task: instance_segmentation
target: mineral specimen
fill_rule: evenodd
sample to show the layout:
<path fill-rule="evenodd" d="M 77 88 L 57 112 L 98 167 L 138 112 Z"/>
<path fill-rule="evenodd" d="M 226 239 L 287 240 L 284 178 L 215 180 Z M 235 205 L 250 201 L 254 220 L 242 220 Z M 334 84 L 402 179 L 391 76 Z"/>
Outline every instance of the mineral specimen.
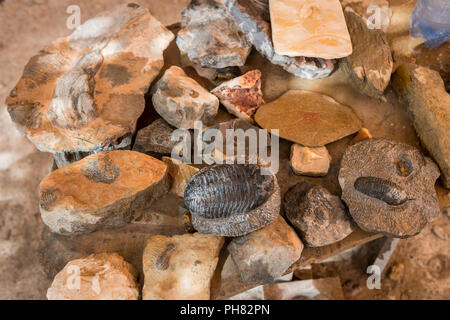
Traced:
<path fill-rule="evenodd" d="M 184 198 L 185 204 L 192 214 L 192 221 L 196 230 L 202 233 L 234 237 L 244 235 L 262 228 L 273 221 L 279 215 L 280 207 L 280 192 L 275 175 L 263 175 L 260 168 L 256 165 L 216 165 L 201 170 L 189 180 L 185 189 Z"/>
<path fill-rule="evenodd" d="M 175 128 L 171 126 L 163 119 L 156 120 L 148 126 L 138 131 L 133 149 L 133 150 L 144 153 L 148 154 L 152 153 L 167 154 L 171 154 L 172 150 L 176 144 L 176 141 L 171 141 L 172 134 Z"/>
<path fill-rule="evenodd" d="M 186 54 L 191 61 L 202 67 L 213 68 L 218 69 L 233 66 L 244 66 L 247 57 L 251 50 L 251 46 L 246 37 L 238 28 L 234 20 L 229 14 L 220 0 L 192 0 L 189 5 L 182 13 L 181 29 L 177 36 L 176 42 L 181 52 Z"/>
<path fill-rule="evenodd" d="M 398 68 L 393 77 L 392 86 L 397 93 L 404 104 L 408 112 L 412 117 L 415 129 L 420 139 L 431 155 L 440 167 L 442 174 L 441 180 L 446 188 L 450 190 L 450 95 L 446 92 L 443 81 L 438 72 L 412 64 L 404 64 Z"/>
<path fill-rule="evenodd" d="M 162 26 L 147 10 L 136 5 L 121 5 L 86 22 L 75 30 L 73 34 L 68 37 L 58 40 L 41 51 L 29 61 L 20 80 L 6 101 L 11 118 L 40 151 L 58 153 L 59 164 L 64 165 L 73 160 L 77 160 L 87 154 L 106 150 L 130 147 L 131 137 L 135 130 L 137 120 L 145 108 L 144 94 L 148 91 L 150 83 L 158 74 L 163 65 L 163 52 L 173 39 L 173 34 Z"/>
<path fill-rule="evenodd" d="M 339 174 L 339 182 L 342 189 L 342 198 L 349 208 L 350 214 L 358 225 L 363 229 L 370 232 L 379 232 L 389 236 L 402 238 L 418 234 L 428 222 L 437 217 L 440 211 L 434 184 L 439 175 L 439 170 L 432 160 L 423 156 L 418 150 L 411 146 L 401 143 L 385 139 L 374 138 L 362 141 L 348 148 L 345 152 L 341 162 L 341 168 Z"/>
<path fill-rule="evenodd" d="M 153 95 L 152 100 L 155 109 L 161 116 L 165 120 L 170 124 L 178 128 L 189 129 L 194 128 L 194 121 L 201 121 L 207 125 L 217 114 L 219 106 L 219 101 L 217 97 L 210 93 L 191 78 L 188 77 L 182 69 L 176 66 L 172 66 L 165 72 L 163 77 L 159 80 L 152 90 Z"/>
<path fill-rule="evenodd" d="M 255 116 L 256 122 L 262 127 L 268 130 L 279 129 L 279 135 L 280 137 L 308 147 L 319 147 L 345 137 L 360 130 L 362 124 L 360 119 L 355 114 L 352 109 L 335 101 L 335 100 L 328 96 L 313 92 L 298 90 L 290 90 L 277 99 L 260 107 Z"/>
<path fill-rule="evenodd" d="M 56 276 L 47 292 L 47 296 L 48 300 L 139 300 L 139 286 L 137 282 L 138 273 L 133 266 L 116 253 L 103 253 L 101 254 L 93 254 L 85 258 L 70 261 Z"/>
<path fill-rule="evenodd" d="M 171 178 L 171 186 L 170 191 L 179 196 L 180 197 L 184 197 L 184 190 L 187 182 L 191 176 L 199 171 L 199 169 L 184 163 L 179 160 L 167 157 L 163 157 L 162 160 L 168 167 L 169 171 L 169 175 Z"/>
<path fill-rule="evenodd" d="M 252 118 L 253 115 L 259 106 L 265 103 L 263 99 L 261 88 L 261 72 L 258 70 L 253 70 L 239 77 L 223 83 L 212 91 L 211 92 L 218 97 L 221 103 L 225 106 L 229 113 L 230 113 L 241 119 L 246 120 L 252 123 L 254 122 Z"/>
<path fill-rule="evenodd" d="M 354 229 L 350 218 L 347 214 L 346 209 L 340 198 L 331 194 L 328 190 L 321 186 L 317 185 L 314 186 L 303 180 L 293 187 L 285 194 L 283 203 L 286 215 L 289 220 L 300 233 L 305 244 L 312 247 L 318 247 L 327 245 L 341 240 L 348 236 Z"/>
<path fill-rule="evenodd" d="M 290 162 L 291 167 L 295 174 L 309 176 L 324 176 L 328 173 L 330 165 L 331 157 L 326 147 L 318 147 L 310 148 L 301 146 L 297 144 L 293 144 L 291 147 Z"/>
<path fill-rule="evenodd" d="M 160 235 L 152 236 L 149 240 L 143 255 L 143 267 L 145 278 L 142 295 L 143 300 L 210 300 L 210 290 L 211 280 L 215 270 L 224 241 L 222 237 L 193 233 L 168 237 Z"/>
<path fill-rule="evenodd" d="M 241 31 L 245 33 L 250 41 L 260 53 L 272 63 L 280 66 L 287 71 L 301 78 L 312 79 L 328 77 L 334 69 L 334 62 L 330 60 L 318 58 L 298 57 L 290 57 L 277 54 L 274 49 L 272 41 L 269 6 L 269 0 L 223 0 L 226 5 L 228 10 L 235 20 Z"/>
<path fill-rule="evenodd" d="M 338 0 L 269 0 L 273 42 L 276 53 L 292 57 L 302 56 L 323 58 L 330 59 L 346 57 L 352 53 L 352 45 L 341 5 Z"/>
<path fill-rule="evenodd" d="M 369 29 L 365 20 L 353 12 L 346 10 L 345 16 L 353 44 L 353 53 L 342 60 L 341 65 L 343 70 L 349 77 L 352 85 L 355 89 L 371 97 L 380 98 L 388 85 L 390 81 L 393 65 L 393 61 L 389 44 L 387 39 L 383 32 L 377 29 Z"/>
<path fill-rule="evenodd" d="M 40 183 L 40 209 L 43 221 L 53 232 L 61 234 L 75 234 L 91 232 L 106 227 L 126 225 L 140 210 L 148 208 L 154 199 L 158 198 L 168 191 L 168 170 L 166 165 L 162 162 L 144 154 L 132 151 L 117 151 L 107 151 L 87 157 L 70 165 L 52 172 Z"/>

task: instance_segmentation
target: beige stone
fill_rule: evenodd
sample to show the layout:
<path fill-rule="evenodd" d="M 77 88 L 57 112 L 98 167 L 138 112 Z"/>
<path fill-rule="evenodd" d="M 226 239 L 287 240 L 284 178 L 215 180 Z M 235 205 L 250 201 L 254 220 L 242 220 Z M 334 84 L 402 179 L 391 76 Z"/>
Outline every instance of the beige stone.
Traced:
<path fill-rule="evenodd" d="M 150 237 L 143 256 L 143 267 L 145 279 L 142 296 L 144 300 L 210 300 L 210 292 L 211 280 L 217 265 L 218 257 L 224 242 L 224 237 L 205 235 L 199 233 L 170 236 L 169 237 L 158 235 Z"/>
<path fill-rule="evenodd" d="M 325 176 L 328 172 L 330 165 L 331 157 L 326 147 L 320 147 L 310 148 L 298 145 L 299 144 L 293 144 L 291 147 L 291 152 L 290 161 L 291 167 L 294 172 L 299 175 L 314 176 Z"/>
<path fill-rule="evenodd" d="M 362 128 L 354 138 L 350 141 L 349 145 L 352 145 L 364 140 L 373 138 L 372 134 L 370 132 L 367 128 Z"/>
<path fill-rule="evenodd" d="M 330 59 L 346 57 L 352 53 L 352 44 L 345 20 L 342 8 L 339 0 L 269 0 L 272 31 L 272 37 L 276 53 L 292 57 L 301 56 Z"/>
<path fill-rule="evenodd" d="M 47 292 L 47 298 L 50 300 L 137 300 L 139 297 L 139 286 L 137 282 L 138 273 L 133 266 L 116 253 L 103 253 L 101 254 L 93 254 L 85 258 L 70 261 L 56 276 Z"/>
<path fill-rule="evenodd" d="M 163 157 L 162 159 L 164 163 L 168 166 L 169 172 L 171 179 L 171 187 L 170 191 L 179 196 L 180 197 L 184 197 L 184 190 L 187 182 L 192 175 L 199 171 L 199 169 L 184 163 L 181 161 L 173 158 L 167 157 Z"/>

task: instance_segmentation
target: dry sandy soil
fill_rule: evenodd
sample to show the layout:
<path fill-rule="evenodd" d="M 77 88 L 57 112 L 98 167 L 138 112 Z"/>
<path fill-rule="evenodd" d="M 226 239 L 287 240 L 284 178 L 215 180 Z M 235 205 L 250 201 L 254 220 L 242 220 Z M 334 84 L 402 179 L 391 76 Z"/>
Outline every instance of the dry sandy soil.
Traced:
<path fill-rule="evenodd" d="M 81 20 L 85 21 L 99 12 L 123 2 L 119 0 L 5 0 L 0 2 L 0 156 L 0 299 L 45 299 L 45 294 L 50 282 L 41 266 L 37 252 L 38 243 L 43 226 L 39 216 L 37 189 L 39 182 L 51 169 L 52 161 L 49 155 L 37 151 L 32 144 L 15 130 L 5 109 L 4 99 L 19 78 L 27 60 L 46 44 L 59 37 L 72 33 L 66 26 L 68 15 L 65 11 L 69 5 L 78 4 L 81 9 Z M 365 284 L 367 277 L 365 270 L 371 262 L 367 255 L 361 253 L 351 260 L 344 263 L 333 263 L 314 267 L 314 272 L 317 277 L 336 272 L 341 278 L 343 284 L 345 297 L 349 299 L 373 298 L 380 299 L 450 299 L 449 256 L 449 214 L 443 215 L 416 237 L 405 240 L 401 240 L 393 258 L 394 263 L 404 264 L 404 271 L 397 280 L 383 279 L 381 290 L 368 290 Z M 135 2 L 147 7 L 164 24 L 168 25 L 178 21 L 181 11 L 189 1 L 185 0 L 144 0 Z M 413 1 L 392 1 L 398 4 L 406 3 L 410 6 Z"/>

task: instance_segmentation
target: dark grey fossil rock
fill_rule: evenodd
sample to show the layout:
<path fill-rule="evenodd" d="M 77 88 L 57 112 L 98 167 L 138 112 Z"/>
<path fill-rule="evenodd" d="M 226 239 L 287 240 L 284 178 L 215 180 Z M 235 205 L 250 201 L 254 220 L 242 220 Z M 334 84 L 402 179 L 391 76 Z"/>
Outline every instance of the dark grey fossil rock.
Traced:
<path fill-rule="evenodd" d="M 256 230 L 260 229 L 270 223 L 278 216 L 280 208 L 280 191 L 274 175 L 262 175 L 259 165 L 231 165 L 225 164 L 204 168 L 190 178 L 185 188 L 184 197 L 185 204 L 192 214 L 192 223 L 196 230 L 202 233 L 234 237 L 244 235 Z"/>
<path fill-rule="evenodd" d="M 339 182 L 342 189 L 342 198 L 349 208 L 350 213 L 357 224 L 363 229 L 370 232 L 380 232 L 390 236 L 402 238 L 418 234 L 425 226 L 429 222 L 438 216 L 440 211 L 434 184 L 440 174 L 437 165 L 429 158 L 425 157 L 415 148 L 406 144 L 385 139 L 368 139 L 349 147 L 342 158 L 339 176 Z"/>

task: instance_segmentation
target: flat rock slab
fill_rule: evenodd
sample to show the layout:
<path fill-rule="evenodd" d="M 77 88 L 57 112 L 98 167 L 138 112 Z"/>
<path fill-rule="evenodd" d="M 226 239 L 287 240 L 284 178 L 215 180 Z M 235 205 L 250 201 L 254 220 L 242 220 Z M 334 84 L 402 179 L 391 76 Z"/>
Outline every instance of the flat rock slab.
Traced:
<path fill-rule="evenodd" d="M 142 296 L 144 300 L 210 300 L 210 289 L 211 281 L 219 259 L 219 254 L 224 242 L 224 237 L 205 235 L 196 232 L 195 234 L 187 234 L 168 237 L 157 235 L 150 237 L 144 252 L 143 261 L 143 266 L 145 277 L 145 281 Z"/>
<path fill-rule="evenodd" d="M 262 127 L 270 131 L 278 128 L 280 137 L 307 147 L 317 147 L 322 146 L 345 137 L 360 130 L 362 125 L 361 121 L 356 115 L 351 108 L 337 102 L 331 97 L 318 93 L 300 90 L 290 90 L 277 99 L 260 107 L 255 116 L 256 122 Z"/>
<path fill-rule="evenodd" d="M 175 36 L 160 24 L 147 10 L 136 5 L 121 5 L 86 22 L 75 30 L 70 36 L 56 41 L 41 51 L 29 61 L 20 80 L 6 101 L 11 118 L 39 150 L 52 153 L 63 152 L 96 152 L 106 149 L 116 149 L 124 147 L 124 139 L 128 136 L 128 145 L 135 130 L 137 120 L 144 110 L 145 104 L 144 96 L 147 92 L 151 82 L 158 74 L 163 65 L 163 52 Z"/>
<path fill-rule="evenodd" d="M 128 223 L 142 210 L 149 207 L 153 201 L 166 193 L 168 188 L 168 168 L 163 162 L 141 153 L 130 151 L 118 151 L 107 151 L 87 157 L 66 167 L 50 173 L 40 184 L 40 208 L 43 221 L 54 232 L 62 234 L 70 234 L 91 232 L 103 227 L 122 226 Z"/>
<path fill-rule="evenodd" d="M 272 31 L 272 36 L 276 53 L 282 55 L 293 57 L 303 56 L 329 59 L 342 58 L 352 54 L 352 45 L 341 5 L 339 0 L 269 0 Z"/>

